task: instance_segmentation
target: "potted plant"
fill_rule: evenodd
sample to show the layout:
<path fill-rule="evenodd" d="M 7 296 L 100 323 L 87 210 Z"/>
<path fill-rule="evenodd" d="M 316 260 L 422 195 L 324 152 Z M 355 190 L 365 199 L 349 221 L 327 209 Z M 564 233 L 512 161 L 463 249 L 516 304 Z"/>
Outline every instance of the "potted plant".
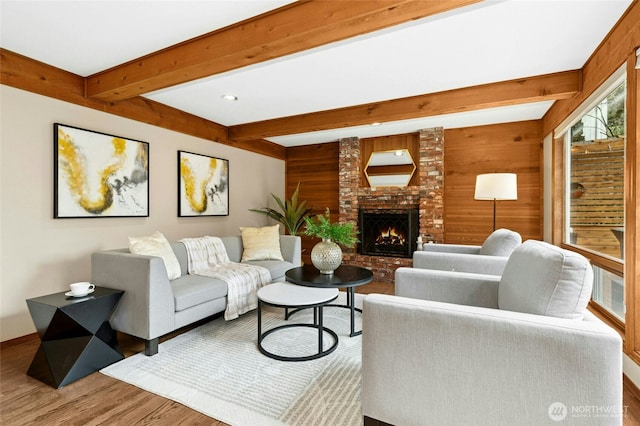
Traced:
<path fill-rule="evenodd" d="M 344 223 L 331 223 L 330 218 L 330 212 L 328 207 L 324 215 L 319 215 L 315 218 L 308 217 L 304 220 L 306 225 L 304 235 L 317 237 L 323 239 L 313 247 L 311 254 L 311 260 L 314 266 L 323 274 L 332 274 L 334 270 L 338 268 L 342 261 L 342 251 L 339 245 L 347 247 L 352 247 L 358 242 L 355 224 L 350 222 Z"/>
<path fill-rule="evenodd" d="M 283 225 L 288 233 L 293 236 L 297 235 L 298 230 L 305 222 L 305 220 L 309 215 L 311 208 L 306 207 L 306 201 L 304 200 L 299 202 L 298 197 L 300 185 L 300 182 L 298 182 L 296 189 L 292 195 L 291 199 L 284 202 L 277 196 L 271 192 L 271 194 L 280 209 L 280 211 L 267 207 L 260 209 L 249 209 L 251 211 L 263 214 L 275 220 Z"/>

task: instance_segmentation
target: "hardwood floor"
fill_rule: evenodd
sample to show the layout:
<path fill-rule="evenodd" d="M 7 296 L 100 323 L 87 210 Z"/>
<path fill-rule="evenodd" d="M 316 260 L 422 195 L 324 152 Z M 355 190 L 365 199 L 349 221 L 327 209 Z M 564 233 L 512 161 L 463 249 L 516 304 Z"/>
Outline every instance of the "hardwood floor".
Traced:
<path fill-rule="evenodd" d="M 3 426 L 26 425 L 141 425 L 149 424 L 198 425 L 221 426 L 225 424 L 179 404 L 109 377 L 100 373 L 96 373 L 56 390 L 25 374 L 40 343 L 34 334 L 12 341 L 3 343 L 0 352 L 0 422 Z M 624 405 L 628 407 L 624 420 L 624 426 L 640 426 L 640 400 L 635 395 L 629 385 L 625 382 L 624 393 Z M 145 349 L 142 340 L 119 334 L 120 343 L 126 357 Z M 393 284 L 371 283 L 357 289 L 359 293 L 380 293 L 393 294 Z M 195 325 L 166 336 L 164 341 L 195 326 Z"/>

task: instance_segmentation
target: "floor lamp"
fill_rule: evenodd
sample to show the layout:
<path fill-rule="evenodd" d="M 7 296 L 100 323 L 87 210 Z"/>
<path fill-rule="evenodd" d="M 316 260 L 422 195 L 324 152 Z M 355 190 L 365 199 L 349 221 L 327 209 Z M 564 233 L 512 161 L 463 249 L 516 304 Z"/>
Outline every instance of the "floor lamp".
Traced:
<path fill-rule="evenodd" d="M 493 200 L 493 230 L 496 231 L 496 200 L 517 200 L 517 175 L 512 173 L 491 173 L 489 174 L 481 174 L 476 177 L 475 194 L 474 199 L 479 200 Z"/>

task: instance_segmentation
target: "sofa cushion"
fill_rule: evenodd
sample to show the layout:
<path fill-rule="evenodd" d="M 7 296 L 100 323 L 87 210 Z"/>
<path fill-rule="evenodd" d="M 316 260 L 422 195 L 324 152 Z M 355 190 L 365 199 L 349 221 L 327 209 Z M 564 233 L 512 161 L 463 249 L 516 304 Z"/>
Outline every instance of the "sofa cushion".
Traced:
<path fill-rule="evenodd" d="M 175 242 L 171 243 L 171 247 L 178 261 L 181 271 L 181 275 L 185 275 L 188 274 L 188 254 L 185 245 L 181 242 Z"/>
<path fill-rule="evenodd" d="M 222 240 L 227 252 L 227 254 L 230 260 L 237 263 L 241 261 L 243 252 L 242 238 L 241 235 L 236 235 L 232 236 L 228 236 L 220 237 Z"/>
<path fill-rule="evenodd" d="M 242 262 L 262 260 L 276 260 L 283 261 L 280 245 L 279 225 L 276 225 L 259 228 L 251 227 L 240 227 L 241 234 L 242 238 L 243 248 Z"/>
<path fill-rule="evenodd" d="M 571 319 L 582 320 L 591 294 L 593 282 L 593 273 L 590 263 L 581 255 L 540 241 L 528 240 L 513 251 L 506 265 L 498 287 L 498 305 L 499 309 Z"/>
<path fill-rule="evenodd" d="M 181 268 L 174 252 L 172 249 L 170 244 L 164 235 L 158 231 L 149 236 L 135 237 L 129 237 L 129 248 L 130 252 L 135 254 L 162 257 L 168 277 L 171 281 L 181 276 Z"/>
<path fill-rule="evenodd" d="M 205 302 L 227 296 L 227 283 L 219 279 L 197 275 L 185 275 L 172 281 L 171 284 L 173 292 L 176 313 L 177 312 Z"/>
<path fill-rule="evenodd" d="M 286 261 L 264 260 L 259 261 L 255 261 L 243 262 L 249 264 L 263 267 L 269 270 L 271 277 L 272 281 L 279 281 L 284 280 L 284 275 L 287 270 L 294 268 L 294 265 L 290 262 Z"/>
<path fill-rule="evenodd" d="M 513 251 L 517 247 L 522 243 L 522 239 L 519 233 L 506 229 L 499 229 L 495 231 L 488 237 L 480 248 L 479 253 L 481 255 L 487 255 L 508 257 Z"/>

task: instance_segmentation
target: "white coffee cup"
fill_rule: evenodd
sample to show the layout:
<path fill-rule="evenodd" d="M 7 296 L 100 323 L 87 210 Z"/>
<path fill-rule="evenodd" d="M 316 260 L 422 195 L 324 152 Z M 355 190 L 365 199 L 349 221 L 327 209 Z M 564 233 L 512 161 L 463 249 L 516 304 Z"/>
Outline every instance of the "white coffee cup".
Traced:
<path fill-rule="evenodd" d="M 72 295 L 83 295 L 88 293 L 94 289 L 96 285 L 94 285 L 89 282 L 76 282 L 78 283 L 74 283 L 70 284 L 70 288 Z"/>

